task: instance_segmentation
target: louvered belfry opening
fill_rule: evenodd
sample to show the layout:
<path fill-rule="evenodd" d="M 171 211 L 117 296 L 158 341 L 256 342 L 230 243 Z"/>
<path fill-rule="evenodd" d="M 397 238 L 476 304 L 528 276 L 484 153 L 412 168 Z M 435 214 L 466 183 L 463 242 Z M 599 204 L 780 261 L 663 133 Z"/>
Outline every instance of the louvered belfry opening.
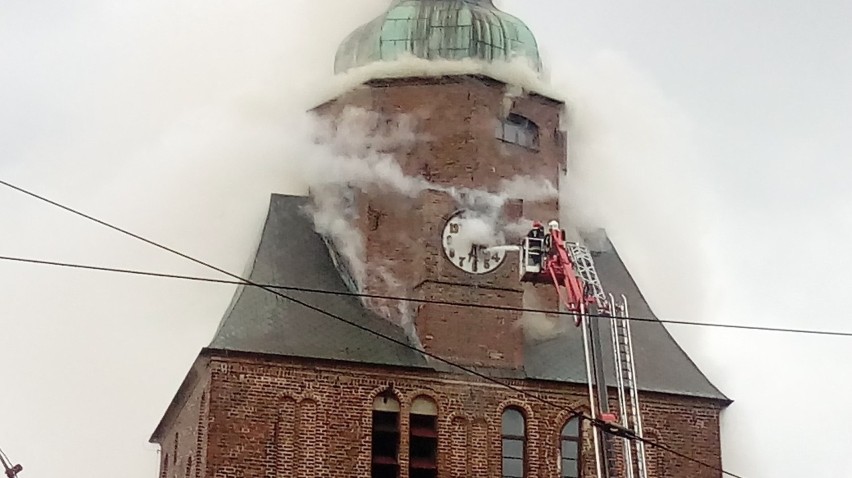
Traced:
<path fill-rule="evenodd" d="M 388 392 L 378 396 L 374 401 L 372 421 L 372 449 L 371 478 L 396 478 L 400 477 L 399 456 L 400 432 L 400 405 L 397 399 Z"/>
<path fill-rule="evenodd" d="M 438 470 L 437 454 L 438 450 L 438 412 L 436 403 L 428 397 L 418 397 L 413 401 L 410 415 L 409 468 L 409 478 L 436 478 Z"/>

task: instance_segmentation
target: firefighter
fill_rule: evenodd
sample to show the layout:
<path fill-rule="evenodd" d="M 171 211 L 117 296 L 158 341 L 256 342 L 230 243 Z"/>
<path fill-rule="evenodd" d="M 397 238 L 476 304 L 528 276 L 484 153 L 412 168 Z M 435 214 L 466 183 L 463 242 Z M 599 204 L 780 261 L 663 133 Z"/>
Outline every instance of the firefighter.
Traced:
<path fill-rule="evenodd" d="M 545 249 L 548 254 L 555 252 L 552 249 L 553 245 L 552 240 L 552 236 L 554 231 L 559 231 L 559 225 L 558 221 L 553 220 L 548 223 L 548 230 L 545 236 L 544 243 Z"/>
<path fill-rule="evenodd" d="M 528 247 L 529 266 L 536 267 L 542 267 L 544 247 L 545 233 L 543 224 L 541 222 L 535 221 L 532 228 L 527 235 L 528 239 L 527 243 Z"/>
<path fill-rule="evenodd" d="M 544 239 L 545 234 L 544 227 L 541 222 L 536 221 L 533 223 L 533 227 L 528 234 L 528 237 L 540 239 Z"/>

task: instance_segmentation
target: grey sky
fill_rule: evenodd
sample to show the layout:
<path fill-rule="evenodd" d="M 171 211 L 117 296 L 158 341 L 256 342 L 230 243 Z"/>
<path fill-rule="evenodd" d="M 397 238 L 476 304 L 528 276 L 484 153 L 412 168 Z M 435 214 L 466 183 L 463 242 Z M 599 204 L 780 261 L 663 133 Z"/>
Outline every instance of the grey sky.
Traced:
<path fill-rule="evenodd" d="M 852 2 L 755 0 L 749 2 L 502 0 L 503 7 L 526 20 L 537 34 L 555 83 L 575 97 L 585 193 L 581 199 L 607 228 L 660 316 L 720 322 L 851 330 L 844 305 L 852 259 L 852 194 L 848 187 L 852 150 L 844 130 L 852 123 Z M 329 72 L 336 43 L 353 27 L 378 13 L 386 0 L 310 2 L 306 0 L 190 1 L 4 0 L 0 6 L 0 175 L 238 272 L 244 269 L 270 193 L 297 190 L 294 166 L 305 157 L 292 133 Z M 0 312 L 4 341 L 0 356 L 7 388 L 0 405 L 0 446 L 26 467 L 26 477 L 78 476 L 154 478 L 157 452 L 145 443 L 200 347 L 205 346 L 230 298 L 232 288 L 0 264 Z M 725 416 L 725 466 L 747 477 L 845 476 L 852 411 L 843 405 L 851 393 L 849 339 L 671 328 L 693 358 L 736 403 Z M 0 189 L 0 254 L 26 256 L 207 275 L 205 271 Z"/>

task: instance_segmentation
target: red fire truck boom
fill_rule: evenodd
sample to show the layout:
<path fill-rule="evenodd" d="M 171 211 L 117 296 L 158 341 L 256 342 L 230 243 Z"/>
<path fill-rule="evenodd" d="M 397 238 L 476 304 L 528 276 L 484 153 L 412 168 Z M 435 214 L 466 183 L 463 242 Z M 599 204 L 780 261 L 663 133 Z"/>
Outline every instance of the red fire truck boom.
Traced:
<path fill-rule="evenodd" d="M 626 299 L 623 295 L 618 305 L 613 297 L 605 293 L 598 277 L 590 251 L 578 243 L 566 241 L 565 232 L 557 227 L 550 228 L 546 235 L 540 230 L 524 239 L 521 249 L 521 281 L 541 284 L 552 283 L 565 309 L 574 316 L 575 324 L 582 329 L 590 403 L 592 415 L 597 474 L 598 478 L 616 478 L 618 474 L 611 438 L 619 437 L 623 440 L 624 478 L 647 478 L 647 473 L 643 437 L 632 342 Z M 608 318 L 610 323 L 617 391 L 621 417 L 610 411 L 606 379 L 604 375 L 603 356 L 600 323 Z"/>

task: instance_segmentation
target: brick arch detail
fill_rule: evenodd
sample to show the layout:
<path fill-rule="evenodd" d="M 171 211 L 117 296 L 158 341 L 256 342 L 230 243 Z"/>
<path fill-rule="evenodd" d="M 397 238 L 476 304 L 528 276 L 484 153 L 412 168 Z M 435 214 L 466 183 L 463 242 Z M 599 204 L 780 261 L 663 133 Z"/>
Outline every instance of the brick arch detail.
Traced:
<path fill-rule="evenodd" d="M 498 416 L 501 419 L 504 412 L 507 408 L 515 408 L 523 411 L 525 420 L 528 421 L 535 419 L 536 415 L 532 407 L 527 403 L 521 400 L 512 398 L 503 401 L 497 406 Z"/>
<path fill-rule="evenodd" d="M 275 395 L 276 405 L 280 404 L 286 401 L 292 401 L 298 403 L 301 399 L 297 394 L 287 391 L 280 391 Z"/>
<path fill-rule="evenodd" d="M 416 389 L 405 394 L 405 400 L 401 400 L 401 409 L 405 410 L 406 413 L 410 413 L 411 406 L 416 399 L 420 397 L 425 397 L 431 399 L 436 405 L 438 409 L 438 417 L 440 418 L 445 407 L 437 394 L 433 390 L 425 389 Z"/>
<path fill-rule="evenodd" d="M 312 391 L 309 391 L 303 394 L 302 394 L 298 401 L 299 402 L 311 401 L 317 403 L 317 404 L 321 403 L 321 399 L 319 395 Z"/>
<path fill-rule="evenodd" d="M 316 402 L 317 404 L 322 403 L 321 397 L 315 392 L 311 390 L 307 390 L 302 393 L 298 393 L 290 390 L 279 390 L 275 395 L 276 404 L 280 404 L 286 400 L 294 401 L 298 404 L 304 401 L 309 400 Z"/>
<path fill-rule="evenodd" d="M 568 421 L 569 417 L 577 412 L 582 413 L 588 416 L 592 415 L 591 414 L 591 409 L 587 403 L 581 402 L 576 402 L 568 405 L 566 409 L 559 412 L 556 417 L 556 421 L 563 426 Z M 573 412 L 568 409 L 567 408 L 573 409 Z"/>
<path fill-rule="evenodd" d="M 445 418 L 446 423 L 451 423 L 458 418 L 462 419 L 469 422 L 472 422 L 474 418 L 471 414 L 468 413 L 463 410 L 456 410 L 448 414 Z"/>
<path fill-rule="evenodd" d="M 373 402 L 377 396 L 385 392 L 390 392 L 397 400 L 400 404 L 401 413 L 405 402 L 405 398 L 400 390 L 393 386 L 392 382 L 388 382 L 387 384 L 374 388 L 367 396 L 367 401 L 368 409 L 372 410 Z"/>
<path fill-rule="evenodd" d="M 570 418 L 576 412 L 580 412 L 587 416 L 591 416 L 591 408 L 585 403 L 570 404 L 569 406 L 576 411 L 572 412 L 568 410 L 563 410 L 558 413 L 555 419 L 556 426 L 554 431 L 550 433 L 552 442 L 558 446 L 561 446 L 561 434 L 562 428 L 566 425 Z M 585 435 L 586 431 L 591 428 L 582 423 L 588 420 L 582 417 L 578 417 L 581 421 L 580 428 L 581 438 Z"/>

